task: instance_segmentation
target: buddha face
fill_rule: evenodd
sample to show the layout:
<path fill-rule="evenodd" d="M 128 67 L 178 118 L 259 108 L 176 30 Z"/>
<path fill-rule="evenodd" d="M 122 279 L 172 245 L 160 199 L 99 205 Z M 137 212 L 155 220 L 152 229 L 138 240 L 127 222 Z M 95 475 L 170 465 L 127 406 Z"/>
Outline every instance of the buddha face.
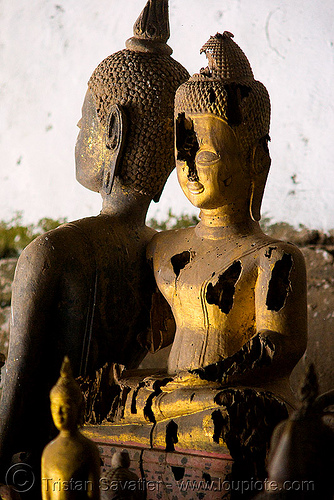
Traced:
<path fill-rule="evenodd" d="M 187 115 L 183 117 L 184 125 L 177 124 L 177 171 L 178 179 L 182 189 L 186 196 L 193 205 L 202 209 L 214 209 L 239 202 L 248 200 L 250 195 L 250 177 L 237 139 L 232 129 L 222 119 L 211 114 L 203 115 Z M 179 136 L 187 137 L 185 143 Z"/>
<path fill-rule="evenodd" d="M 76 175 L 77 180 L 84 186 L 91 190 L 98 192 L 100 190 L 102 183 L 104 156 L 105 141 L 104 136 L 104 130 L 98 118 L 95 105 L 90 91 L 88 90 L 86 94 L 82 109 L 82 117 L 78 123 L 79 131 L 75 149 Z"/>
<path fill-rule="evenodd" d="M 60 395 L 52 396 L 51 403 L 51 411 L 54 423 L 56 427 L 59 431 L 64 430 L 73 430 L 77 428 L 78 422 L 79 411 L 77 406 L 71 401 Z"/>

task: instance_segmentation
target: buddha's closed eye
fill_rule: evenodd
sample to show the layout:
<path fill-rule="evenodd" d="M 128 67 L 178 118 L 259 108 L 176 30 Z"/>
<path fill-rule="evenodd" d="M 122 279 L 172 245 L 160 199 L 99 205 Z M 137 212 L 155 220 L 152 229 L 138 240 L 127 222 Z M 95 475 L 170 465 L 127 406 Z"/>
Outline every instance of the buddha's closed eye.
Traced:
<path fill-rule="evenodd" d="M 220 155 L 211 151 L 207 151 L 203 150 L 205 151 L 200 151 L 196 156 L 196 163 L 203 164 L 208 164 L 213 163 L 219 160 L 220 159 Z"/>

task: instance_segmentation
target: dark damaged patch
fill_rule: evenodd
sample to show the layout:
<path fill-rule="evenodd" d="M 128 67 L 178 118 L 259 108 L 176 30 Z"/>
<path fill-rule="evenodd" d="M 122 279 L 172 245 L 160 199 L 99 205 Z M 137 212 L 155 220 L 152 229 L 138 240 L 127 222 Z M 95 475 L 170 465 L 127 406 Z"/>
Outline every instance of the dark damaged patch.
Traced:
<path fill-rule="evenodd" d="M 216 94 L 213 88 L 210 88 L 209 93 L 209 100 L 212 105 L 215 102 L 216 98 Z"/>
<path fill-rule="evenodd" d="M 270 247 L 266 250 L 265 255 L 267 258 L 271 258 L 272 254 L 272 252 L 278 247 Z"/>
<path fill-rule="evenodd" d="M 172 466 L 171 465 L 171 469 L 174 476 L 175 481 L 179 481 L 183 479 L 185 473 L 185 469 L 184 467 Z"/>
<path fill-rule="evenodd" d="M 231 356 L 212 364 L 199 369 L 193 370 L 201 379 L 211 381 L 219 381 L 224 383 L 232 377 L 247 377 L 247 374 L 254 372 L 254 370 L 268 366 L 270 366 L 274 357 L 276 349 L 275 345 L 267 338 L 262 337 L 260 334 L 257 334 L 246 343 L 241 349 Z"/>
<path fill-rule="evenodd" d="M 288 417 L 286 406 L 269 393 L 260 392 L 250 389 L 227 389 L 218 394 L 215 399 L 216 404 L 222 406 L 221 410 L 215 410 L 211 415 L 214 425 L 213 441 L 219 443 L 220 437 L 226 444 L 234 461 L 232 468 L 231 480 L 236 481 L 254 478 L 261 480 L 266 477 L 265 463 L 271 436 L 274 429 L 277 424 Z M 250 496 L 241 496 L 247 500 Z"/>
<path fill-rule="evenodd" d="M 225 428 L 226 422 L 220 410 L 215 410 L 211 415 L 212 420 L 214 425 L 214 430 L 212 438 L 215 443 L 219 444 L 219 440 L 223 433 L 223 429 Z"/>
<path fill-rule="evenodd" d="M 166 451 L 169 452 L 175 451 L 175 447 L 174 446 L 178 441 L 178 425 L 173 421 L 175 420 L 171 420 L 166 426 L 166 440 L 165 438 L 166 444 Z"/>
<path fill-rule="evenodd" d="M 119 413 L 117 416 L 117 418 L 121 419 L 125 417 L 124 416 L 125 407 L 128 395 L 130 393 L 131 389 L 127 387 L 124 387 L 121 392 L 120 400 L 118 409 Z"/>
<path fill-rule="evenodd" d="M 235 261 L 224 273 L 219 276 L 217 283 L 213 286 L 210 282 L 207 288 L 206 297 L 208 303 L 217 305 L 223 313 L 228 314 L 233 307 L 233 303 L 235 290 L 235 286 L 240 276 L 242 268 L 240 261 Z"/>
<path fill-rule="evenodd" d="M 211 484 L 212 482 L 211 475 L 209 473 L 205 473 L 205 471 L 202 475 L 202 479 L 208 484 Z"/>
<path fill-rule="evenodd" d="M 193 121 L 185 117 L 185 112 L 178 115 L 176 122 L 176 138 L 177 160 L 184 161 L 187 163 L 188 169 L 188 179 L 192 181 L 198 181 L 198 177 L 195 164 L 195 159 L 197 151 L 199 150 L 199 146 L 196 134 L 194 130 L 194 125 Z"/>
<path fill-rule="evenodd" d="M 121 421 L 124 417 L 125 406 L 127 401 L 128 395 L 131 390 L 129 387 L 123 387 L 122 389 L 117 385 L 113 386 L 120 391 L 119 395 L 113 398 L 112 401 L 109 412 L 105 418 L 105 421 L 112 422 Z M 87 421 L 87 423 L 93 423 L 93 421 Z M 106 395 L 102 391 L 101 395 Z M 103 423 L 101 422 L 95 422 L 98 423 Z"/>
<path fill-rule="evenodd" d="M 103 367 L 96 371 L 94 376 L 79 377 L 77 379 L 84 397 L 85 403 L 84 423 L 93 425 L 100 424 L 105 420 L 113 421 L 118 410 L 121 418 L 124 412 L 124 405 L 127 397 L 128 391 L 123 392 L 120 387 L 115 381 L 111 379 L 111 373 L 115 365 L 112 363 L 106 363 Z"/>
<path fill-rule="evenodd" d="M 183 251 L 182 253 L 174 255 L 171 259 L 171 263 L 173 268 L 173 270 L 177 278 L 179 276 L 180 272 L 190 261 L 190 252 L 188 251 Z"/>
<path fill-rule="evenodd" d="M 156 395 L 156 393 L 152 393 L 147 399 L 144 409 L 144 415 L 146 420 L 150 422 L 155 424 L 157 422 L 156 421 L 152 408 L 152 404 L 153 400 Z"/>
<path fill-rule="evenodd" d="M 290 254 L 284 254 L 281 260 L 277 261 L 273 269 L 271 278 L 269 284 L 267 297 L 266 301 L 267 309 L 278 312 L 283 307 L 287 297 L 290 285 L 289 277 L 292 266 L 292 258 Z"/>
<path fill-rule="evenodd" d="M 165 378 L 162 380 L 156 380 L 153 385 L 153 389 L 154 391 L 147 399 L 144 409 L 144 413 L 145 419 L 155 424 L 156 424 L 156 420 L 152 409 L 152 405 L 153 399 L 157 396 L 162 392 L 161 387 L 165 386 L 168 382 L 172 381 L 172 378 Z"/>
<path fill-rule="evenodd" d="M 137 387 L 133 393 L 131 404 L 131 413 L 133 414 L 137 414 L 137 408 L 136 401 L 138 394 L 139 390 L 146 385 L 145 384 L 144 382 L 140 382 Z"/>
<path fill-rule="evenodd" d="M 237 126 L 241 124 L 243 119 L 241 107 L 241 103 L 244 98 L 248 96 L 252 89 L 248 86 L 235 83 L 230 84 L 226 84 L 224 87 L 227 94 L 227 121 L 229 126 Z"/>

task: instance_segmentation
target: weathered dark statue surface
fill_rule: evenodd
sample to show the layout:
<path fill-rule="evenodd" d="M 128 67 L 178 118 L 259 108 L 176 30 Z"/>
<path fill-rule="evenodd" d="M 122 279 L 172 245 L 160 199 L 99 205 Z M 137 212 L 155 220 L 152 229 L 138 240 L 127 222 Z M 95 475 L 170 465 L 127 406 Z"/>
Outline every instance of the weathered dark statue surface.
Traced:
<path fill-rule="evenodd" d="M 7 371 L 1 406 L 0 448 L 1 472 L 5 473 L 11 455 L 18 451 L 34 451 L 39 462 L 39 453 L 51 435 L 48 394 L 57 377 L 60 364 L 65 354 L 69 356 L 75 377 L 91 375 L 108 361 L 135 368 L 147 352 L 136 339 L 148 329 L 153 278 L 145 260 L 145 249 L 154 232 L 144 225 L 146 213 L 152 198 L 157 199 L 174 164 L 173 155 L 173 103 L 176 89 L 188 76 L 186 70 L 170 57 L 171 49 L 165 44 L 169 36 L 168 5 L 166 0 L 150 0 L 134 27 L 134 37 L 127 42 L 127 48 L 108 57 L 98 66 L 91 77 L 83 107 L 76 150 L 77 179 L 87 188 L 102 193 L 103 205 L 100 215 L 66 224 L 38 238 L 20 256 L 13 287 L 11 331 Z"/>
<path fill-rule="evenodd" d="M 267 492 L 255 498 L 259 500 L 271 499 L 318 500 L 332 500 L 334 491 L 332 476 L 334 464 L 333 452 L 334 440 L 334 430 L 324 420 L 324 415 L 329 415 L 332 423 L 333 413 L 326 412 L 334 404 L 334 389 L 318 397 L 318 383 L 314 367 L 311 363 L 308 369 L 305 382 L 301 390 L 300 399 L 300 408 L 291 415 L 289 419 L 282 422 L 275 428 L 272 438 L 268 462 L 268 479 L 265 484 Z"/>

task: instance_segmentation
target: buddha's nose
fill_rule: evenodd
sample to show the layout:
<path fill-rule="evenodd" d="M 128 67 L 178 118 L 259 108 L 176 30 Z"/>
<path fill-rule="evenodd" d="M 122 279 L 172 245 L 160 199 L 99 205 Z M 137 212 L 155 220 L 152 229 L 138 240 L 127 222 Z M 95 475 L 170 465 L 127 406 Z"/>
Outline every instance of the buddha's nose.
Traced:
<path fill-rule="evenodd" d="M 188 171 L 187 176 L 188 180 L 191 181 L 197 181 L 199 180 L 198 173 L 196 167 L 195 162 L 187 162 Z"/>

